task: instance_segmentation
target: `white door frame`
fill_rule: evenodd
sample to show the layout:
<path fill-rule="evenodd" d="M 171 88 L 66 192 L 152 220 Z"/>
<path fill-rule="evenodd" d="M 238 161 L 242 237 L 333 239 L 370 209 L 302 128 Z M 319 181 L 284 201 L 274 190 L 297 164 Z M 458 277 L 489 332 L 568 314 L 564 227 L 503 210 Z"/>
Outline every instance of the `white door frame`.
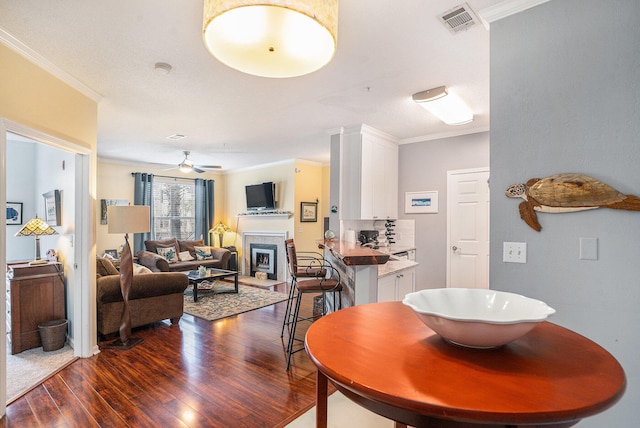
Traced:
<path fill-rule="evenodd" d="M 99 352 L 96 335 L 95 274 L 95 204 L 96 185 L 95 180 L 96 157 L 91 149 L 49 135 L 5 118 L 0 118 L 0 181 L 6 184 L 6 162 L 7 132 L 12 132 L 46 145 L 76 154 L 75 161 L 76 166 L 75 181 L 76 192 L 75 197 L 74 254 L 76 286 L 73 295 L 69 296 L 72 305 L 73 319 L 72 331 L 74 355 L 80 357 L 89 357 Z M 6 340 L 0 340 L 0 408 L 0 418 L 6 413 Z M 0 265 L 6 269 L 6 227 L 0 227 Z M 2 309 L 0 317 L 0 336 L 6 338 L 6 311 Z M 0 185 L 0 206 L 6 206 L 6 185 Z"/>
<path fill-rule="evenodd" d="M 446 287 L 451 287 L 451 256 L 452 252 L 451 233 L 451 216 L 452 208 L 451 210 L 452 199 L 449 194 L 451 190 L 449 184 L 451 176 L 456 175 L 479 173 L 485 172 L 490 173 L 489 167 L 483 167 L 479 168 L 476 168 L 447 171 L 447 227 L 446 270 Z M 487 258 L 487 273 L 489 268 L 489 261 Z M 487 221 L 487 229 L 489 226 L 489 221 Z"/>

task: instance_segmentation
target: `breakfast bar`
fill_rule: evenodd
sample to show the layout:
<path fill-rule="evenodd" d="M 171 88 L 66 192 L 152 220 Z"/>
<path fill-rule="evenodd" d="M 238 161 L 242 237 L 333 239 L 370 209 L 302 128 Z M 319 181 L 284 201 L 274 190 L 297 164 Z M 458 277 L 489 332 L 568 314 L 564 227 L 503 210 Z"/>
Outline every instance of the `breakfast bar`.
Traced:
<path fill-rule="evenodd" d="M 353 242 L 332 240 L 318 241 L 318 247 L 324 251 L 325 257 L 340 273 L 343 286 L 342 306 L 343 308 L 377 301 L 378 266 L 387 263 L 390 258 L 390 254 L 386 254 L 368 247 L 361 246 Z M 329 306 L 329 311 L 334 310 Z"/>

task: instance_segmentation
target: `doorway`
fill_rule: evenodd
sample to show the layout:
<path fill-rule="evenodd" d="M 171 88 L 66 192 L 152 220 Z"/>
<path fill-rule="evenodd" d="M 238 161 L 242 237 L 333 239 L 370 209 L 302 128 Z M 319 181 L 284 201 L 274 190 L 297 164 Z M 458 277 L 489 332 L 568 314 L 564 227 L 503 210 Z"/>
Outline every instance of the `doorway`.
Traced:
<path fill-rule="evenodd" d="M 63 227 L 57 228 L 61 238 L 54 243 L 65 249 L 64 267 L 66 283 L 66 316 L 69 321 L 69 339 L 74 349 L 74 356 L 87 357 L 98 352 L 95 333 L 95 292 L 91 288 L 93 271 L 90 261 L 95 255 L 91 220 L 95 215 L 90 189 L 95 186 L 91 174 L 91 150 L 37 131 L 6 119 L 0 118 L 0 160 L 3 166 L 0 178 L 4 184 L 0 188 L 0 205 L 5 205 L 7 201 L 7 187 L 12 177 L 7 177 L 8 163 L 12 161 L 8 156 L 8 139 L 24 141 L 41 146 L 46 153 L 54 153 L 59 150 L 69 162 L 60 162 L 46 155 L 34 161 L 27 167 L 15 174 L 33 174 L 50 163 L 56 168 L 70 168 L 67 172 L 68 204 L 66 211 L 62 208 Z M 45 177 L 40 187 L 26 188 L 25 192 L 30 191 L 30 202 L 23 205 L 27 211 L 23 212 L 26 222 L 37 213 L 36 204 L 44 205 L 44 200 L 39 194 L 42 188 L 50 185 L 55 187 L 56 183 Z M 7 391 L 6 367 L 8 350 L 6 340 L 2 340 L 0 346 L 0 369 L 3 374 L 0 378 L 0 407 L 3 415 L 6 407 Z M 12 231 L 8 232 L 6 226 L 0 229 L 0 266 L 6 270 L 7 262 L 7 246 L 9 238 L 13 239 Z M 6 337 L 6 311 L 3 310 L 0 319 L 0 333 Z M 32 260 L 35 252 L 33 242 L 30 243 L 30 256 L 27 260 Z M 45 252 L 49 246 L 43 246 Z M 24 254 L 17 256 L 23 258 Z"/>
<path fill-rule="evenodd" d="M 482 288 L 489 288 L 489 168 L 474 169 L 447 171 L 447 287 Z"/>

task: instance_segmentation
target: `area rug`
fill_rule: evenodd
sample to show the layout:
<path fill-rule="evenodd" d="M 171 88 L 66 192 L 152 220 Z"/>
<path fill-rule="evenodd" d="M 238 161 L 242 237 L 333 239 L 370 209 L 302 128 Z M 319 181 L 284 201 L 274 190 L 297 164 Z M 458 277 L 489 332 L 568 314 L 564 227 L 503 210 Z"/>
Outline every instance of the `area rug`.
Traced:
<path fill-rule="evenodd" d="M 250 286 L 240 285 L 238 294 L 233 293 L 223 294 L 217 294 L 205 291 L 201 292 L 199 286 L 198 298 L 198 302 L 193 302 L 193 296 L 191 288 L 185 290 L 184 305 L 184 312 L 191 315 L 211 321 L 250 311 L 256 309 L 271 305 L 286 300 L 288 295 L 284 293 L 267 290 Z M 233 284 L 225 281 L 214 281 L 212 285 L 214 291 L 233 289 Z"/>
<path fill-rule="evenodd" d="M 45 352 L 42 347 L 29 349 L 14 355 L 7 354 L 7 403 L 12 401 L 43 381 L 75 359 L 73 350 L 68 344 L 58 350 Z"/>
<path fill-rule="evenodd" d="M 371 428 L 394 428 L 394 422 L 369 411 L 350 400 L 339 392 L 335 392 L 328 397 L 327 427 L 338 428 L 364 427 Z M 285 426 L 287 428 L 310 428 L 315 427 L 316 408 L 315 406 Z"/>

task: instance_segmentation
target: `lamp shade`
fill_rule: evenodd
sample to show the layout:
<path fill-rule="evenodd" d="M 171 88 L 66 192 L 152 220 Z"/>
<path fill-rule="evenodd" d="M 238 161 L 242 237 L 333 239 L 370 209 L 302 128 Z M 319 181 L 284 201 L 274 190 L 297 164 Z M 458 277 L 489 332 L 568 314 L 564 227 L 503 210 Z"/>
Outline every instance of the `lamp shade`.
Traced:
<path fill-rule="evenodd" d="M 113 205 L 107 207 L 108 229 L 108 233 L 144 233 L 150 231 L 150 207 L 145 205 L 121 206 Z"/>
<path fill-rule="evenodd" d="M 36 217 L 28 221 L 14 236 L 30 236 L 53 235 L 58 235 L 57 231 L 50 227 L 45 221 L 40 218 Z"/>
<path fill-rule="evenodd" d="M 316 71 L 331 61 L 335 53 L 337 44 L 338 0 L 204 0 L 203 37 L 205 45 L 212 55 L 226 65 L 242 72 L 263 77 L 282 78 L 300 76 Z"/>
<path fill-rule="evenodd" d="M 444 85 L 436 88 L 414 94 L 412 97 L 414 101 L 445 123 L 449 125 L 460 125 L 473 121 L 473 112 L 460 97 L 455 94 L 449 93 Z"/>

